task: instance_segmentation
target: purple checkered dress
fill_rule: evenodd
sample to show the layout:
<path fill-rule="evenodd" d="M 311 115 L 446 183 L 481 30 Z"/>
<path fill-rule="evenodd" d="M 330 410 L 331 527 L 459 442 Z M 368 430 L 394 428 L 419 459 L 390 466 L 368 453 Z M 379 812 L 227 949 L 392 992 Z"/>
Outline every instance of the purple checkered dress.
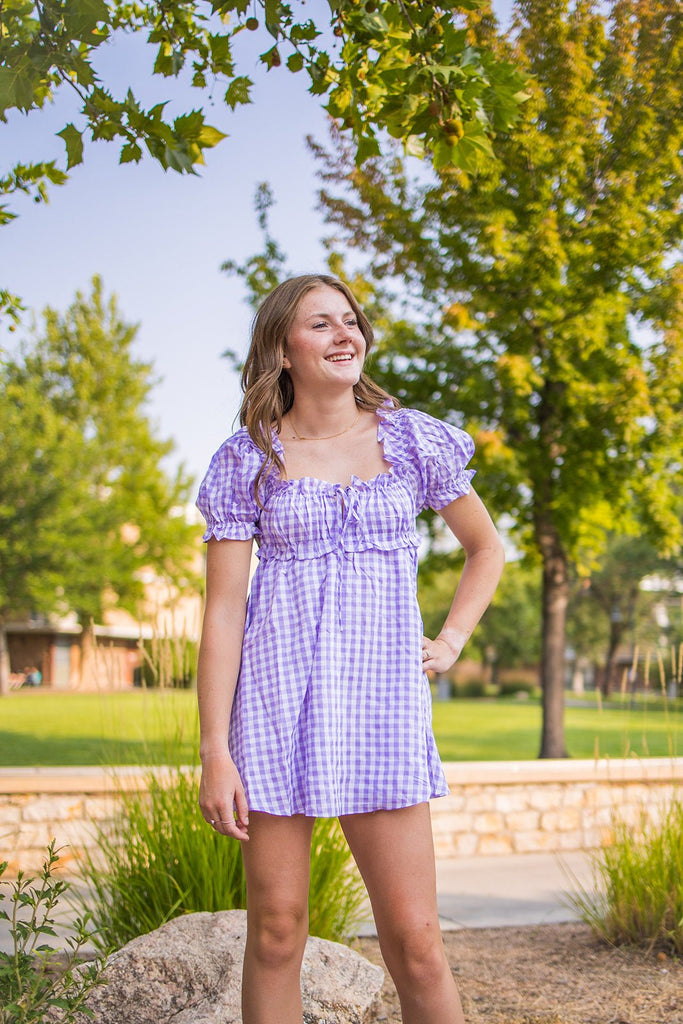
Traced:
<path fill-rule="evenodd" d="M 432 733 L 430 689 L 421 664 L 422 623 L 416 597 L 417 549 L 416 515 L 427 506 L 438 509 L 468 492 L 473 471 L 465 469 L 475 447 L 468 434 L 418 411 L 384 407 L 378 410 L 378 437 L 390 470 L 366 482 L 354 477 L 349 487 L 312 478 L 281 480 L 272 472 L 261 484 L 262 509 L 255 503 L 252 484 L 264 457 L 243 427 L 224 443 L 213 458 L 199 492 L 198 505 L 208 524 L 204 538 L 257 539 L 259 562 L 249 597 L 240 673 L 230 723 L 229 748 L 245 785 L 250 809 L 280 815 L 300 814 L 327 817 L 414 805 L 449 792 Z M 274 446 L 283 455 L 278 437 Z"/>

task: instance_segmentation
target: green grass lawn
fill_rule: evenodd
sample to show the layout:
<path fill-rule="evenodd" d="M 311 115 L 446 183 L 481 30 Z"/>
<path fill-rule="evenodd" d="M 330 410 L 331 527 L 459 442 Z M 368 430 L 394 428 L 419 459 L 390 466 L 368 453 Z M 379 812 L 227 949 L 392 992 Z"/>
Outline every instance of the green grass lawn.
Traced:
<path fill-rule="evenodd" d="M 444 760 L 529 760 L 538 757 L 541 726 L 541 708 L 538 702 L 520 703 L 508 699 L 493 701 L 452 701 L 434 704 L 434 727 L 439 750 Z M 626 705 L 616 705 L 608 708 L 567 707 L 565 711 L 565 732 L 567 749 L 571 756 L 577 758 L 641 756 L 639 757 L 683 755 L 683 714 L 680 710 L 667 712 L 660 707 L 642 707 L 632 710 Z"/>
<path fill-rule="evenodd" d="M 196 696 L 190 691 L 136 690 L 132 692 L 101 694 L 30 692 L 14 693 L 0 700 L 0 766 L 49 765 L 53 766 L 152 763 L 179 760 L 185 764 L 193 760 L 196 743 Z"/>
<path fill-rule="evenodd" d="M 116 694 L 94 694 L 14 693 L 0 700 L 0 766 L 49 766 L 151 763 L 177 760 L 184 764 L 194 760 L 197 738 L 195 695 L 187 691 L 136 691 Z M 434 725 L 438 746 L 444 760 L 531 760 L 537 757 L 540 737 L 541 709 L 536 701 L 521 703 L 508 699 L 495 701 L 461 700 L 434 703 Z M 566 708 L 566 740 L 569 753 L 576 758 L 639 756 L 683 755 L 683 710 L 643 705 L 631 710 L 627 703 L 616 702 L 605 708 Z"/>
<path fill-rule="evenodd" d="M 14 693 L 0 699 L 0 766 L 51 765 L 145 764 L 172 761 L 189 762 L 195 758 L 197 742 L 196 694 L 188 691 L 137 690 L 125 693 Z M 496 700 L 454 700 L 434 703 L 434 729 L 441 757 L 446 761 L 528 761 L 538 757 L 541 731 L 541 707 L 537 701 L 518 702 L 511 698 Z M 568 753 L 575 758 L 611 757 L 667 757 L 683 754 L 683 710 L 656 706 L 641 706 L 631 711 L 627 701 L 614 700 L 608 708 L 566 708 L 566 738 Z"/>

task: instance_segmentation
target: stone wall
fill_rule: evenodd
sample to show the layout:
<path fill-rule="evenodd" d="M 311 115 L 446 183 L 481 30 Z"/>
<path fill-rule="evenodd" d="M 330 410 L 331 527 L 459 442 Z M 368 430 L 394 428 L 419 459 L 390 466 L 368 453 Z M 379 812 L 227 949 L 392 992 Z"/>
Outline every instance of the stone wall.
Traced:
<path fill-rule="evenodd" d="M 450 763 L 445 766 L 451 794 L 431 804 L 436 856 L 444 857 L 595 849 L 610 841 L 615 814 L 628 824 L 638 824 L 643 816 L 653 822 L 676 794 L 683 799 L 683 758 L 661 759 L 590 760 L 560 760 Z"/>
<path fill-rule="evenodd" d="M 445 767 L 452 794 L 432 803 L 433 827 L 437 857 L 445 857 L 591 849 L 609 841 L 615 812 L 626 822 L 636 824 L 644 812 L 652 820 L 676 794 L 683 795 L 683 758 L 581 761 L 487 762 L 448 763 Z M 46 845 L 54 836 L 62 849 L 62 865 L 68 873 L 79 850 L 93 847 L 92 822 L 110 819 L 121 789 L 144 787 L 144 773 L 135 768 L 119 769 L 116 775 L 98 768 L 50 769 L 0 769 L 0 859 L 8 859 L 10 872 L 40 868 Z"/>

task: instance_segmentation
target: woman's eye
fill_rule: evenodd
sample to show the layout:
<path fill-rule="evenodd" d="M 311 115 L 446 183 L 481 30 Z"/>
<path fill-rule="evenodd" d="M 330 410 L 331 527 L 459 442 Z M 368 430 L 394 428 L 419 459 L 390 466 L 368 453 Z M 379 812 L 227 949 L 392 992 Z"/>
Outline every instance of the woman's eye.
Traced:
<path fill-rule="evenodd" d="M 351 318 L 346 321 L 346 325 L 352 327 L 358 326 L 358 322 L 356 318 Z"/>
<path fill-rule="evenodd" d="M 327 326 L 326 322 L 318 322 L 320 323 L 316 323 L 313 325 L 314 329 L 316 328 L 323 327 Z"/>

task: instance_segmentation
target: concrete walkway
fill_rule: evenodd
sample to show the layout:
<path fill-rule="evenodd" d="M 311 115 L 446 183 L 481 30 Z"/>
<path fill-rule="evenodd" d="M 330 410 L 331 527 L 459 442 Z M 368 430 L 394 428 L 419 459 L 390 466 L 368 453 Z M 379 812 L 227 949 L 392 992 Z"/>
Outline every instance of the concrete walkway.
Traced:
<path fill-rule="evenodd" d="M 553 923 L 575 920 L 577 915 L 563 902 L 563 893 L 576 890 L 576 882 L 590 889 L 593 875 L 590 856 L 582 851 L 560 854 L 533 853 L 491 857 L 479 857 L 443 860 L 437 861 L 437 893 L 443 929 L 505 926 Z"/>
<path fill-rule="evenodd" d="M 554 923 L 575 920 L 577 915 L 563 903 L 563 893 L 576 887 L 571 877 L 588 888 L 592 879 L 590 854 L 572 852 L 563 854 L 535 853 L 501 856 L 443 859 L 437 861 L 437 894 L 442 928 L 446 930 Z M 11 947 L 8 922 L 0 921 L 0 951 L 9 952 Z M 361 935 L 375 934 L 370 912 L 359 930 Z M 69 912 L 62 912 L 57 920 L 66 921 Z M 3 909 L 12 910 L 6 898 Z M 56 942 L 64 943 L 63 931 Z"/>
<path fill-rule="evenodd" d="M 560 853 L 535 853 L 498 856 L 443 859 L 437 860 L 437 896 L 442 929 L 447 930 L 543 924 L 576 920 L 576 913 L 563 902 L 563 893 L 576 888 L 576 882 L 589 888 L 593 876 L 590 855 L 583 852 Z M 376 934 L 370 917 L 359 929 L 362 935 Z"/>

